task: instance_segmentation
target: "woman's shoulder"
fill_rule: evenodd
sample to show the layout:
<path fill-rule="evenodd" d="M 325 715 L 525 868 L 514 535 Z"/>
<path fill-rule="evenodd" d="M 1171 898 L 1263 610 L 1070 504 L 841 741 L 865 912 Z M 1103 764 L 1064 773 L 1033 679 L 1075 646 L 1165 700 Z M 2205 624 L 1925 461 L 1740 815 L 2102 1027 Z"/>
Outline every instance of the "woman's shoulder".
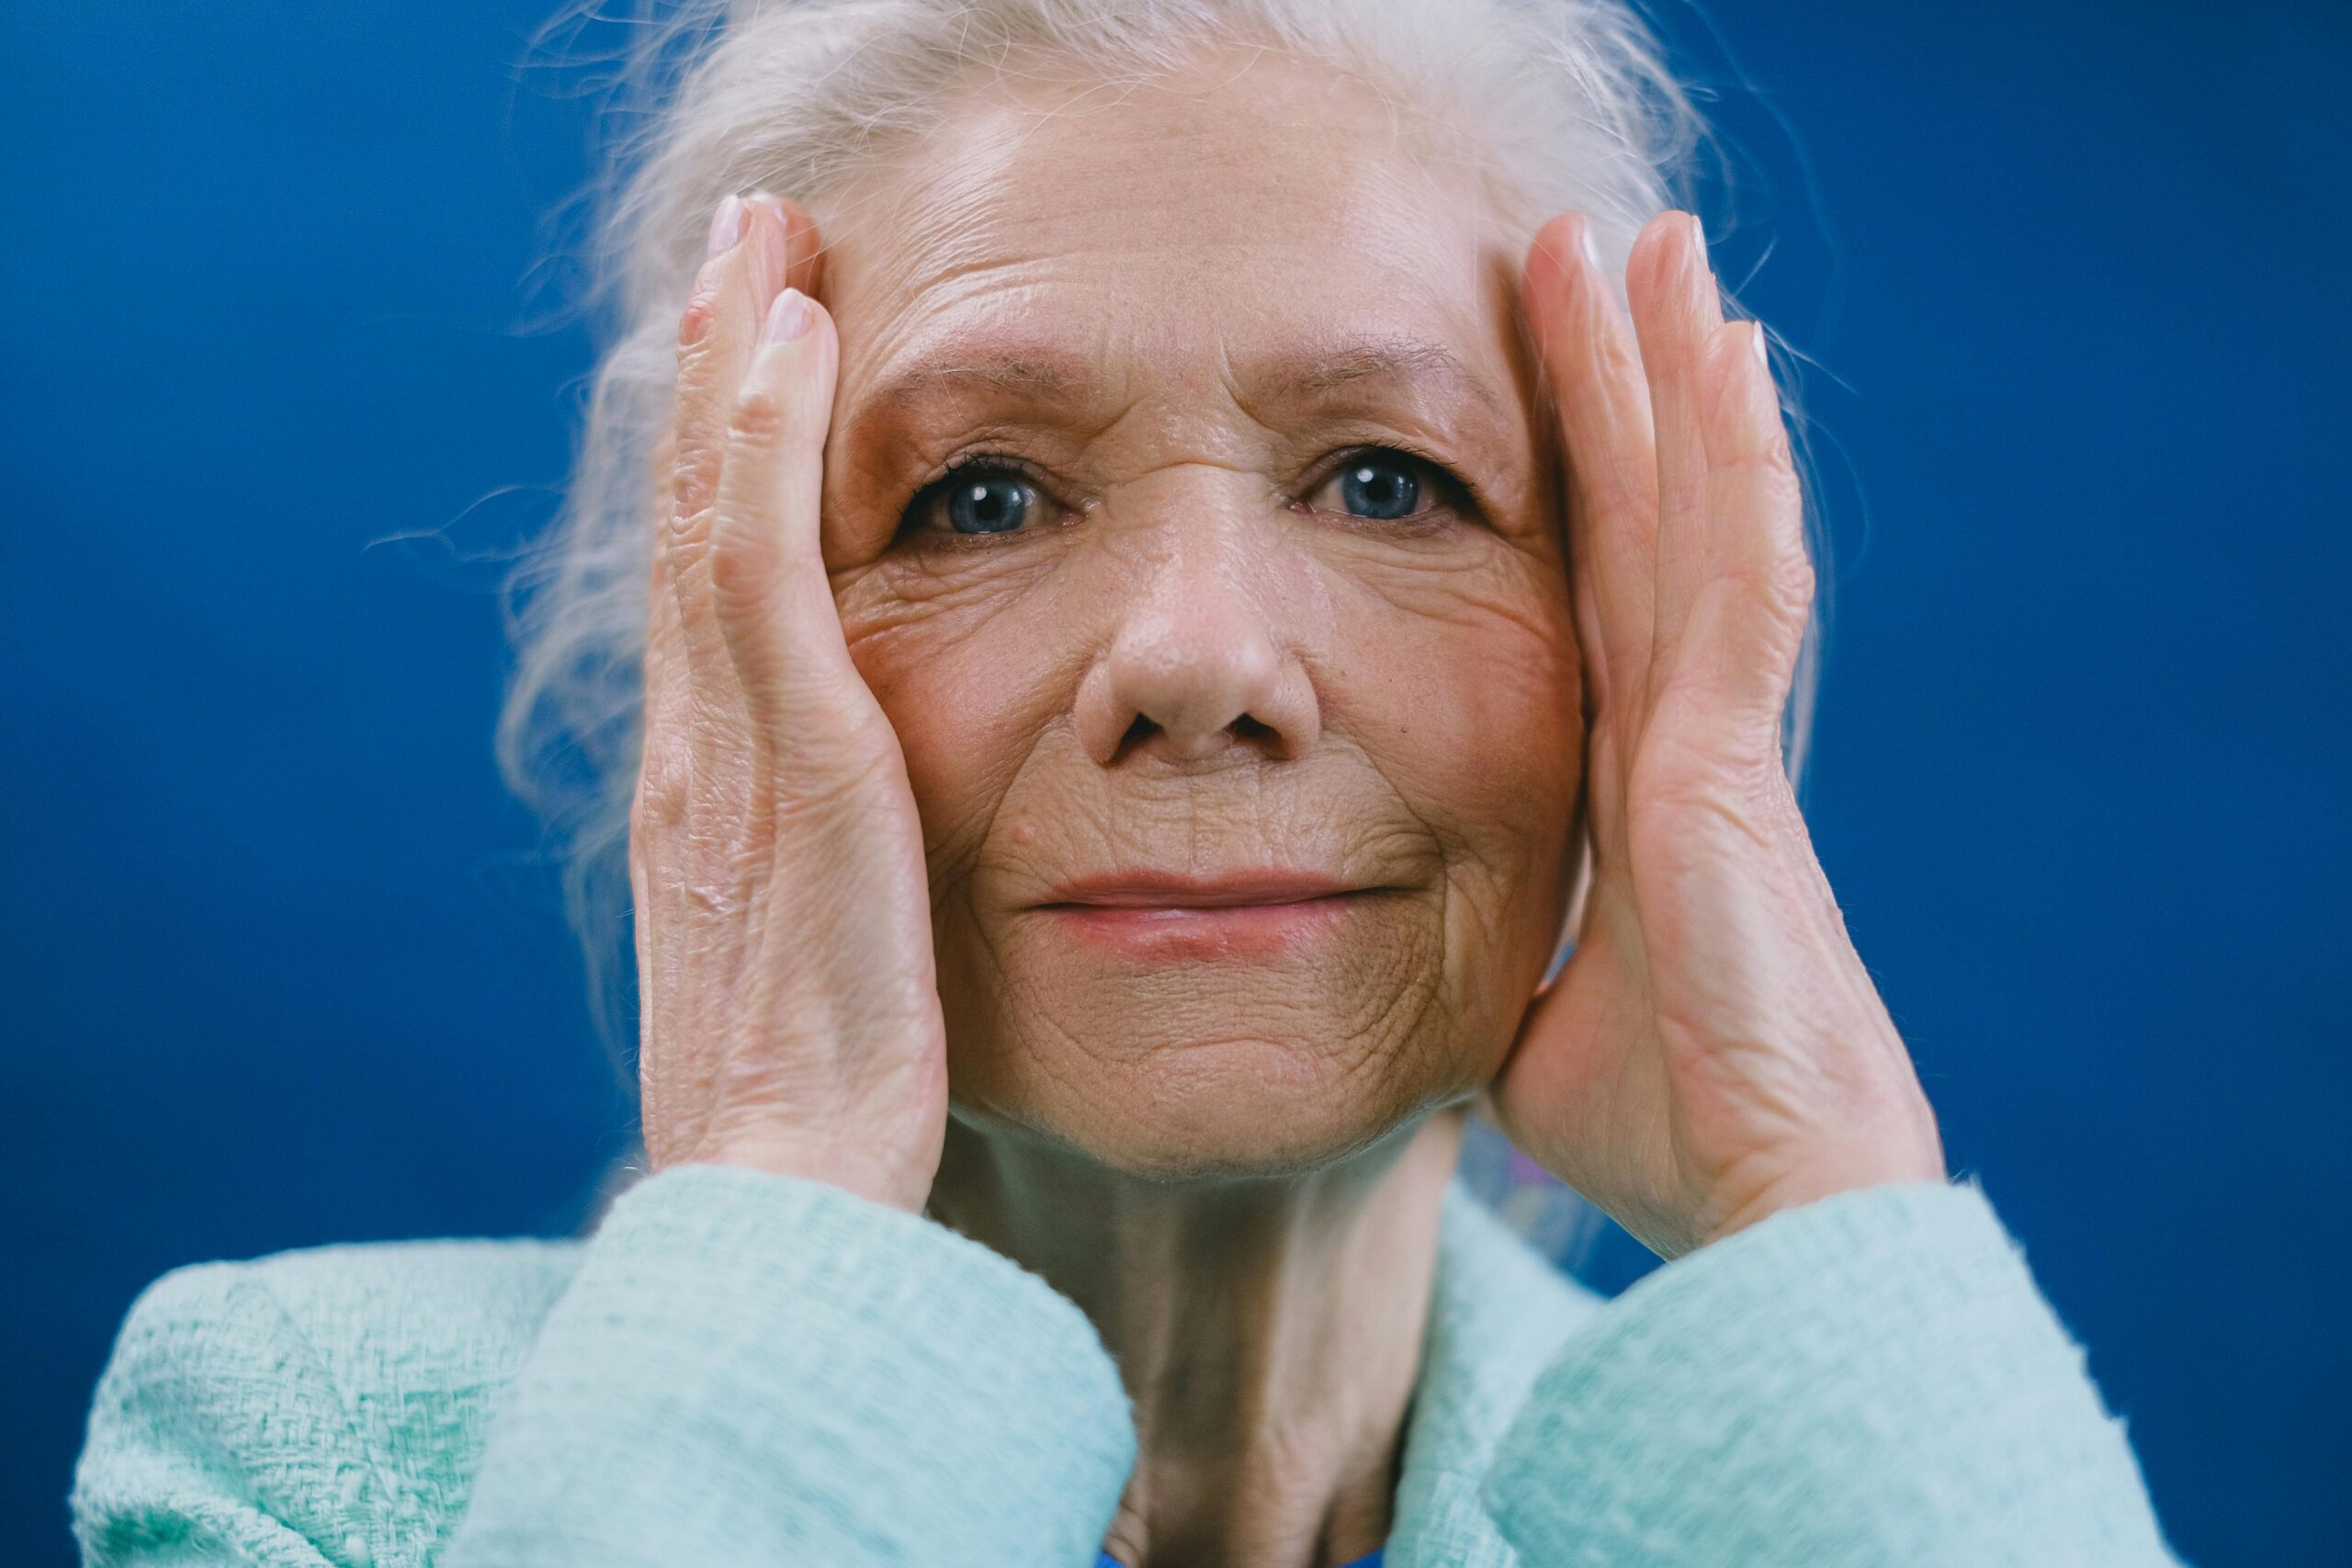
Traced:
<path fill-rule="evenodd" d="M 198 1262 L 172 1269 L 148 1284 L 130 1305 L 96 1391 L 73 1491 L 77 1529 L 110 1537 L 140 1530 L 157 1496 L 226 1487 L 315 1540 L 334 1540 L 351 1519 L 392 1513 L 429 1540 L 463 1508 L 492 1399 L 510 1380 L 577 1266 L 580 1242 L 530 1238 L 450 1238 L 317 1245 L 246 1259 Z M 234 1474 L 179 1475 L 194 1458 Z M 361 1496 L 390 1486 L 401 1497 Z"/>
<path fill-rule="evenodd" d="M 299 1346 L 341 1385 L 354 1390 L 385 1373 L 413 1374 L 433 1364 L 476 1371 L 520 1353 L 578 1267 L 579 1241 L 519 1237 L 416 1239 L 310 1246 L 244 1259 L 193 1263 L 170 1269 L 144 1288 L 128 1310 L 115 1349 L 210 1358 L 252 1353 L 277 1355 Z"/>

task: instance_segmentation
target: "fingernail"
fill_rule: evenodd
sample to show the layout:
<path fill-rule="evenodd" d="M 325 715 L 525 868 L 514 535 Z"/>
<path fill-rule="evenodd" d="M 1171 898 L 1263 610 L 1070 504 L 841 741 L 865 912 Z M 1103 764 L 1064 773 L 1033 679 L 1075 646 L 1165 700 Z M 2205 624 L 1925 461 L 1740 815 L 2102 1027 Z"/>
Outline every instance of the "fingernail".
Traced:
<path fill-rule="evenodd" d="M 1769 372 L 1770 363 L 1765 330 L 1760 321 L 1751 321 L 1751 344 L 1758 363 Z"/>
<path fill-rule="evenodd" d="M 767 314 L 762 336 L 763 346 L 797 339 L 806 332 L 813 317 L 808 299 L 797 288 L 788 287 L 777 295 Z"/>
<path fill-rule="evenodd" d="M 731 192 L 719 205 L 713 216 L 707 244 L 707 259 L 717 257 L 741 242 L 745 230 L 748 211 L 741 198 Z"/>
<path fill-rule="evenodd" d="M 1702 220 L 1694 214 L 1689 214 L 1689 225 L 1695 252 L 1703 261 L 1706 257 L 1707 243 Z"/>
<path fill-rule="evenodd" d="M 1586 219 L 1579 223 L 1580 246 L 1587 262 L 1597 274 L 1604 271 L 1589 219 Z"/>

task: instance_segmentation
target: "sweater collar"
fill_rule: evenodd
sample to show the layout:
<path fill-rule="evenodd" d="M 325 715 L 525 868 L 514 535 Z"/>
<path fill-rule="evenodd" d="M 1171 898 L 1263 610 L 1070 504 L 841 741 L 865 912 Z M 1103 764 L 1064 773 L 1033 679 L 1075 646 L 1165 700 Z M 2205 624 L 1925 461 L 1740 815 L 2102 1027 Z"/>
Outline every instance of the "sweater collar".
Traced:
<path fill-rule="evenodd" d="M 1407 1426 L 1404 1459 L 1385 1568 L 1418 1568 L 1443 1562 L 1450 1568 L 1515 1568 L 1517 1558 L 1497 1530 L 1479 1496 L 1479 1487 L 1496 1450 L 1543 1371 L 1555 1358 L 1566 1337 L 1603 1304 L 1603 1299 L 1560 1270 L 1514 1234 L 1457 1180 L 1446 1190 L 1422 1365 Z"/>

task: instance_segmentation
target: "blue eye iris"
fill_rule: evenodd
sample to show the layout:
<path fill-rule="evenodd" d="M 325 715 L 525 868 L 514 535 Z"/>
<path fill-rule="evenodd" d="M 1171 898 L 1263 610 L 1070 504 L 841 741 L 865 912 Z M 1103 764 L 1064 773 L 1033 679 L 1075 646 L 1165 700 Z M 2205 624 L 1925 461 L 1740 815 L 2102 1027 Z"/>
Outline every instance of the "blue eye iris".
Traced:
<path fill-rule="evenodd" d="M 1420 482 L 1407 465 L 1387 461 L 1363 460 L 1352 464 L 1340 474 L 1342 502 L 1352 514 L 1378 520 L 1397 520 L 1412 515 L 1419 504 Z"/>
<path fill-rule="evenodd" d="M 983 534 L 1009 532 L 1020 527 L 1028 513 L 1028 485 L 1008 476 L 968 479 L 955 485 L 946 495 L 949 522 L 958 534 Z"/>

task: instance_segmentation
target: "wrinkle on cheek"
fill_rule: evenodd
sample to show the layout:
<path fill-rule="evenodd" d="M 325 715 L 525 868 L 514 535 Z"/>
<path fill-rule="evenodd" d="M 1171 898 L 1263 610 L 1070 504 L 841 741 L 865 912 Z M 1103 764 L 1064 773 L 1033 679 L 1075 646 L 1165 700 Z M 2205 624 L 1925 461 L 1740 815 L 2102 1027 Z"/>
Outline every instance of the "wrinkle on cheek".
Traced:
<path fill-rule="evenodd" d="M 884 596 L 871 607 L 853 610 L 843 624 L 854 660 L 897 734 L 924 830 L 934 886 L 958 879 L 968 886 L 990 843 L 997 816 L 1052 723 L 1056 673 L 1042 647 L 1024 652 L 1017 629 L 982 615 L 943 615 Z"/>
<path fill-rule="evenodd" d="M 951 650 L 985 629 L 1007 608 L 1004 582 L 972 576 L 930 579 L 924 594 L 909 594 L 898 573 L 877 571 L 867 574 L 836 593 L 845 636 L 854 648 L 863 642 L 915 643 L 922 657 L 930 657 L 934 649 Z"/>
<path fill-rule="evenodd" d="M 1571 624 L 1531 592 L 1525 580 L 1495 580 L 1463 592 L 1464 581 L 1396 573 L 1360 582 L 1363 594 L 1342 610 L 1349 633 L 1332 679 L 1348 705 L 1334 726 L 1355 739 L 1395 795 L 1442 848 L 1443 984 L 1430 1027 L 1450 1040 L 1449 1031 L 1503 1026 L 1494 1000 L 1468 989 L 1532 930 L 1527 905 L 1547 891 L 1574 807 L 1581 755 L 1580 694 Z M 1490 1041 L 1459 1041 L 1459 1049 L 1483 1051 Z"/>
<path fill-rule="evenodd" d="M 1345 993 L 1362 998 L 1362 1004 L 1341 1027 L 1340 1041 L 1356 1047 L 1348 1053 L 1350 1073 L 1370 1071 L 1382 1077 L 1392 1077 L 1393 1061 L 1402 1049 L 1434 1049 L 1437 1037 L 1427 1032 L 1431 1013 L 1442 1007 L 1444 918 L 1442 899 L 1433 918 L 1404 923 L 1394 942 L 1360 956 Z"/>
<path fill-rule="evenodd" d="M 1531 751 L 1543 756 L 1565 743 L 1549 734 L 1580 720 L 1580 665 L 1569 615 L 1532 594 L 1524 581 L 1482 581 L 1474 592 L 1389 579 L 1365 584 L 1362 602 L 1346 607 L 1333 686 L 1346 700 L 1339 719 L 1386 761 L 1430 773 L 1431 798 L 1460 802 L 1466 820 L 1492 798 L 1492 785 L 1525 777 L 1516 759 Z"/>
<path fill-rule="evenodd" d="M 1374 557 L 1349 562 L 1335 574 L 1355 590 L 1357 604 L 1347 606 L 1349 615 L 1403 616 L 1483 635 L 1500 625 L 1537 637 L 1549 637 L 1554 620 L 1565 627 L 1568 610 L 1566 580 L 1519 553 L 1487 549 L 1467 554 L 1404 560 Z"/>
<path fill-rule="evenodd" d="M 952 861 L 967 875 L 978 867 L 988 850 L 995 822 L 1035 743 L 1016 745 L 1008 732 L 1006 745 L 994 751 L 959 745 L 954 735 L 925 729 L 910 733 L 910 727 L 895 718 L 908 766 L 910 784 L 926 825 L 927 851 Z"/>

